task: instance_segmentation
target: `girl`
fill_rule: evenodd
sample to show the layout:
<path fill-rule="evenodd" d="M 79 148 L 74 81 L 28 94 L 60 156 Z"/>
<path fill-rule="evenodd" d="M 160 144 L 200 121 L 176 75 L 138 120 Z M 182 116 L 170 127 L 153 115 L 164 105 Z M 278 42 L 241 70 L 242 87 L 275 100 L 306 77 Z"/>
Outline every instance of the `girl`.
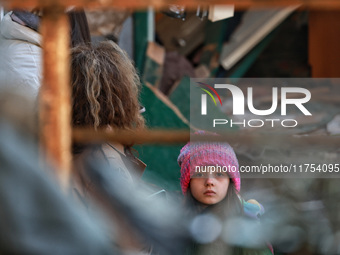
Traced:
<path fill-rule="evenodd" d="M 181 171 L 180 182 L 186 205 L 190 207 L 193 218 L 199 215 L 212 215 L 218 219 L 218 222 L 229 220 L 236 217 L 246 217 L 256 218 L 264 212 L 263 207 L 254 200 L 245 202 L 239 195 L 241 184 L 238 161 L 232 147 L 226 143 L 211 143 L 202 142 L 192 143 L 188 142 L 181 150 L 178 160 Z M 220 235 L 220 237 L 207 244 L 202 244 L 207 242 L 203 240 L 201 243 L 194 241 L 188 249 L 188 254 L 272 254 L 271 247 L 267 248 L 264 243 L 264 248 L 258 249 L 253 249 L 241 247 L 233 242 Z M 202 222 L 201 226 L 205 225 Z"/>

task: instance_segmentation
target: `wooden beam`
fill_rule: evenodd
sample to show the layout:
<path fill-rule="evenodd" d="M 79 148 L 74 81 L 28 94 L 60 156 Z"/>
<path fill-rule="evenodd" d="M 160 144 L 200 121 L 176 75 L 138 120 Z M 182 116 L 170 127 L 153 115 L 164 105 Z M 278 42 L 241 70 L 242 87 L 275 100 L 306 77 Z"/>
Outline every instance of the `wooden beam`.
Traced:
<path fill-rule="evenodd" d="M 195 8 L 199 5 L 228 4 L 234 4 L 238 8 L 243 9 L 251 6 L 262 7 L 271 7 L 280 6 L 299 5 L 311 9 L 340 9 L 340 0 L 236 0 L 164 0 L 58 0 L 59 4 L 64 7 L 75 6 L 88 8 L 89 9 L 113 7 L 118 8 L 126 8 L 145 9 L 149 6 L 153 6 L 155 8 L 165 8 L 170 4 L 174 4 L 183 5 L 190 8 Z M 0 1 L 7 9 L 20 8 L 31 8 L 39 6 L 45 7 L 50 5 L 50 1 L 34 0 L 0 0 Z"/>
<path fill-rule="evenodd" d="M 118 142 L 124 144 L 173 144 L 187 142 L 190 140 L 190 132 L 186 130 L 143 130 L 135 131 L 115 130 L 111 131 L 105 130 L 100 130 L 96 131 L 92 129 L 84 129 L 78 128 L 73 130 L 72 134 L 74 142 L 85 143 L 99 143 L 103 142 L 110 141 Z"/>
<path fill-rule="evenodd" d="M 71 166 L 71 136 L 70 115 L 71 111 L 70 100 L 70 87 L 69 83 L 70 79 L 69 54 L 70 39 L 69 24 L 68 18 L 63 7 L 58 6 L 48 8 L 44 9 L 44 14 L 41 25 L 41 32 L 43 40 L 42 44 L 43 50 L 43 79 L 40 92 L 40 136 L 42 148 L 41 152 L 43 159 L 49 159 L 54 162 L 58 170 L 57 174 L 63 188 L 66 187 L 69 179 Z"/>

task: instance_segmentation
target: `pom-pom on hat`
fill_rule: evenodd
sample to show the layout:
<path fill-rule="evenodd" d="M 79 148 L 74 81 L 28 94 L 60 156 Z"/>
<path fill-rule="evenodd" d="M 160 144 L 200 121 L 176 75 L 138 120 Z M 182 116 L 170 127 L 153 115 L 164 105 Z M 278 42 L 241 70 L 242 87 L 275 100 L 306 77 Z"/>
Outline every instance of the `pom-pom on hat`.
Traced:
<path fill-rule="evenodd" d="M 240 191 L 241 182 L 239 170 L 239 165 L 234 151 L 228 143 L 224 142 L 188 142 L 181 150 L 178 159 L 178 163 L 181 168 L 181 173 L 180 182 L 183 194 L 186 194 L 190 182 L 191 176 L 190 174 L 193 173 L 195 166 L 214 166 L 218 165 L 222 167 L 225 166 L 229 169 L 228 173 L 230 180 L 234 183 L 235 187 L 238 192 Z M 206 133 L 201 131 L 194 134 L 204 134 Z M 230 169 L 236 169 L 236 171 L 230 171 Z"/>

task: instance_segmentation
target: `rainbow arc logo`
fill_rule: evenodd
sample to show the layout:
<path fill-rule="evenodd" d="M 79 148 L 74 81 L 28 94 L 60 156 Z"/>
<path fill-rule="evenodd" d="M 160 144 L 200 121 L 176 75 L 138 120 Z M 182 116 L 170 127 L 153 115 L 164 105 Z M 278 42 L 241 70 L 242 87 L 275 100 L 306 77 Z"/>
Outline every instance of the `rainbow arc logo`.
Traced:
<path fill-rule="evenodd" d="M 200 82 L 196 82 L 200 85 L 196 85 L 203 91 L 206 92 L 207 94 L 204 94 L 201 95 L 201 113 L 202 115 L 206 115 L 207 113 L 207 95 L 208 94 L 214 102 L 215 106 L 217 106 L 217 103 L 213 94 L 215 94 L 219 101 L 222 107 L 222 102 L 220 97 L 216 90 L 211 86 L 205 83 Z M 212 93 L 210 92 L 211 90 L 212 92 Z M 202 87 L 203 85 L 203 89 Z"/>

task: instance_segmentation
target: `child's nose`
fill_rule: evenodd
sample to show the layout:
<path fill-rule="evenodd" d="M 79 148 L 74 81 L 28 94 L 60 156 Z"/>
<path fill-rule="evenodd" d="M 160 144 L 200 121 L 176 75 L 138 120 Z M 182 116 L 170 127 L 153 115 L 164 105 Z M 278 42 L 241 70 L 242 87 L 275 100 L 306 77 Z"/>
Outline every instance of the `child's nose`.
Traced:
<path fill-rule="evenodd" d="M 209 177 L 207 178 L 206 179 L 206 185 L 213 185 L 214 183 L 214 178 L 210 177 Z"/>

